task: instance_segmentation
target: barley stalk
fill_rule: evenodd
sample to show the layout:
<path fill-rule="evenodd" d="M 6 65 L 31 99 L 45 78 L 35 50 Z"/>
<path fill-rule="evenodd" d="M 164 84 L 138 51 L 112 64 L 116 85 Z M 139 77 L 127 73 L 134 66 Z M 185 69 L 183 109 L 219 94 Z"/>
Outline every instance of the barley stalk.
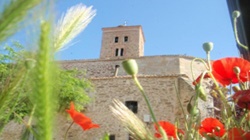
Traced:
<path fill-rule="evenodd" d="M 52 60 L 51 53 L 50 48 L 51 50 L 50 35 L 50 23 L 48 22 L 43 22 L 41 25 L 41 30 L 39 46 L 37 61 L 37 64 L 35 68 L 34 79 L 35 79 L 34 88 L 34 92 L 32 96 L 35 104 L 36 106 L 35 114 L 34 114 L 36 119 L 38 136 L 37 135 L 37 140 L 52 140 L 53 132 L 53 124 L 54 108 L 53 103 L 55 99 L 54 98 L 51 87 L 53 81 L 51 77 L 53 73 L 53 69 L 51 67 Z"/>
<path fill-rule="evenodd" d="M 114 106 L 110 106 L 110 108 L 114 116 L 120 120 L 125 128 L 126 128 L 134 139 L 139 140 L 154 140 L 154 138 L 150 131 L 140 119 L 132 112 L 121 102 L 118 100 L 114 100 L 113 102 Z"/>
<path fill-rule="evenodd" d="M 67 10 L 65 16 L 62 16 L 58 23 L 57 22 L 55 33 L 55 37 L 54 46 L 56 51 L 58 51 L 66 47 L 67 44 L 71 41 L 81 32 L 82 32 L 91 21 L 92 19 L 95 15 L 95 10 L 92 10 L 92 7 L 86 7 L 86 6 L 82 4 L 77 4 L 79 5 L 74 6 Z"/>
<path fill-rule="evenodd" d="M 9 4 L 5 7 L 3 11 L 0 15 L 0 42 L 5 40 L 16 32 L 18 31 L 18 24 L 24 19 L 27 14 L 28 11 L 40 3 L 43 0 L 11 0 L 10 4 Z"/>

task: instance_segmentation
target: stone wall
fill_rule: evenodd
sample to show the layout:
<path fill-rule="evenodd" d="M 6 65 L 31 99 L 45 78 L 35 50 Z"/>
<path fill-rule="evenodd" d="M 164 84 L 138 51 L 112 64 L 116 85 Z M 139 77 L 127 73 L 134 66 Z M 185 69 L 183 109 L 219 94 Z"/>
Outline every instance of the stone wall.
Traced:
<path fill-rule="evenodd" d="M 180 74 L 186 74 L 191 80 L 191 70 L 190 66 L 191 62 L 194 57 L 185 56 L 171 55 L 166 55 L 162 56 L 148 56 L 144 57 L 134 58 L 137 62 L 139 67 L 139 74 L 137 75 L 159 75 Z M 101 60 L 98 59 L 94 60 L 82 60 L 64 61 L 60 62 L 63 68 L 68 69 L 72 69 L 76 68 L 79 70 L 86 71 L 88 77 L 113 77 L 115 72 L 115 66 L 117 65 L 121 66 L 123 59 Z M 204 69 L 203 65 L 199 62 L 194 62 L 194 70 L 195 76 L 199 75 L 200 74 L 202 69 Z M 125 76 L 126 74 L 123 69 L 122 67 L 119 68 L 118 76 Z"/>
<path fill-rule="evenodd" d="M 128 137 L 128 133 L 122 127 L 120 123 L 111 113 L 109 106 L 112 105 L 112 99 L 118 99 L 123 102 L 132 100 L 138 102 L 138 109 L 137 116 L 143 120 L 144 115 L 148 115 L 149 113 L 148 109 L 144 100 L 134 82 L 130 76 L 123 76 L 121 77 L 93 78 L 92 81 L 96 89 L 97 90 L 89 95 L 93 98 L 92 103 L 87 106 L 85 114 L 91 118 L 92 118 L 93 122 L 99 124 L 101 128 L 96 129 L 92 129 L 84 132 L 78 125 L 73 125 L 69 132 L 68 139 L 71 140 L 98 140 L 102 137 L 105 132 L 116 135 L 116 140 L 126 140 Z M 164 120 L 172 122 L 179 118 L 182 122 L 184 118 L 180 105 L 177 99 L 177 94 L 175 90 L 175 84 L 180 92 L 181 102 L 186 111 L 186 105 L 190 98 L 194 93 L 192 86 L 188 83 L 186 75 L 170 75 L 166 76 L 140 76 L 139 80 L 149 98 L 151 104 L 156 116 L 158 120 Z M 64 115 L 61 115 L 56 118 L 59 122 L 57 126 L 55 140 L 59 140 L 63 139 L 64 134 L 66 130 L 72 121 Z M 13 124 L 10 125 L 6 129 L 3 136 L 9 140 L 14 140 L 17 138 L 10 136 L 17 135 L 18 137 L 18 131 L 14 131 L 10 129 Z M 148 127 L 153 128 L 153 124 L 149 122 Z M 206 109 L 202 109 L 202 113 L 206 114 Z M 199 106 L 204 106 L 203 103 Z M 155 131 L 152 128 L 152 133 Z"/>
<path fill-rule="evenodd" d="M 149 114 L 149 112 L 145 102 L 138 89 L 135 85 L 133 80 L 128 76 L 123 77 L 105 78 L 97 78 L 92 80 L 96 88 L 96 92 L 90 96 L 95 97 L 93 101 L 87 108 L 86 115 L 92 118 L 94 122 L 100 124 L 101 128 L 88 131 L 84 132 L 84 134 L 78 135 L 73 134 L 76 130 L 76 128 L 71 130 L 72 136 L 70 139 L 75 140 L 80 139 L 93 140 L 101 138 L 105 132 L 116 135 L 116 140 L 126 140 L 129 134 L 125 130 L 117 119 L 113 117 L 109 108 L 112 103 L 113 99 L 118 99 L 124 103 L 127 101 L 138 101 L 138 110 L 137 115 L 142 121 L 144 116 Z M 178 119 L 183 123 L 184 117 L 180 105 L 177 99 L 177 94 L 175 90 L 175 84 L 178 90 L 180 90 L 181 102 L 184 107 L 186 114 L 186 107 L 187 103 L 190 99 L 191 95 L 193 95 L 194 91 L 192 87 L 188 82 L 185 75 L 170 75 L 168 76 L 140 76 L 139 80 L 149 98 L 151 104 L 155 114 L 158 120 L 163 120 L 173 122 Z M 202 110 L 203 116 L 208 113 L 206 107 L 206 103 L 201 100 L 199 105 Z M 152 122 L 147 124 L 149 128 L 151 128 L 153 135 L 154 133 L 153 126 Z M 79 127 L 75 126 L 78 130 L 79 133 L 83 133 Z M 213 104 L 210 101 L 209 104 Z"/>

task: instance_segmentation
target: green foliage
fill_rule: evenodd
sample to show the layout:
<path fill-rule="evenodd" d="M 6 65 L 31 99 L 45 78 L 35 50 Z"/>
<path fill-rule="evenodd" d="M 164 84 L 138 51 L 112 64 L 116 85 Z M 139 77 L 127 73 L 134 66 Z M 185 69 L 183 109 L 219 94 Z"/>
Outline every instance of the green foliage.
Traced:
<path fill-rule="evenodd" d="M 88 95 L 87 97 L 87 93 L 93 91 L 93 88 L 91 83 L 88 79 L 84 78 L 80 79 L 75 77 L 80 77 L 81 75 L 85 75 L 85 73 L 77 70 L 78 69 L 73 69 L 75 70 L 60 70 L 59 73 L 59 79 L 58 84 L 57 86 L 61 87 L 58 92 L 61 94 L 58 94 L 59 98 L 58 103 L 59 107 L 58 108 L 59 111 L 65 112 L 66 109 L 69 108 L 70 101 L 73 101 L 75 104 L 75 108 L 78 110 L 82 110 L 83 108 L 83 104 L 89 103 L 90 99 Z"/>
<path fill-rule="evenodd" d="M 23 86 L 22 84 L 26 76 L 25 69 L 23 69 L 18 63 L 20 62 L 16 62 L 16 64 L 9 62 L 14 62 L 14 60 L 20 59 L 21 62 L 20 56 L 13 48 L 19 47 L 18 45 L 14 43 L 14 47 L 12 48 L 8 46 L 6 46 L 4 50 L 6 54 L 1 54 L 0 61 L 0 71 L 1 75 L 0 80 L 1 85 L 0 88 L 0 115 L 1 113 L 0 120 L 0 132 L 6 123 L 8 122 L 14 108 L 19 97 L 21 90 L 19 92 L 18 88 Z"/>
<path fill-rule="evenodd" d="M 101 140 L 110 140 L 109 135 L 108 133 L 105 133 Z"/>
<path fill-rule="evenodd" d="M 32 62 L 35 60 L 32 58 L 26 58 L 33 55 L 29 52 L 25 52 L 21 44 L 15 42 L 9 46 L 5 47 L 0 55 L 0 91 L 0 105 L 1 103 L 0 110 L 1 113 L 0 118 L 0 132 L 6 123 L 7 123 L 11 120 L 15 120 L 16 122 L 23 123 L 23 118 L 26 116 L 30 116 L 32 109 L 34 105 L 34 101 L 29 97 L 32 92 L 30 83 L 34 83 L 32 74 L 35 68 L 31 67 L 27 67 L 26 64 L 31 62 L 37 64 L 37 62 Z M 56 110 L 59 112 L 65 112 L 66 109 L 68 109 L 70 102 L 73 101 L 77 110 L 81 110 L 85 107 L 83 105 L 87 104 L 91 100 L 87 94 L 92 91 L 93 91 L 93 87 L 90 81 L 85 78 L 85 72 L 79 71 L 77 69 L 71 70 L 58 69 L 56 75 L 58 76 L 56 82 L 53 82 L 52 88 L 56 90 L 54 92 L 58 99 L 56 105 Z M 22 84 L 18 85 L 15 90 L 12 94 L 3 95 L 3 91 L 10 91 L 9 85 L 14 82 L 15 78 L 17 78 L 17 74 L 20 69 L 23 69 L 27 72 L 25 77 L 22 78 Z M 24 73 L 23 71 L 18 73 Z M 15 65 L 12 64 L 15 63 Z"/>

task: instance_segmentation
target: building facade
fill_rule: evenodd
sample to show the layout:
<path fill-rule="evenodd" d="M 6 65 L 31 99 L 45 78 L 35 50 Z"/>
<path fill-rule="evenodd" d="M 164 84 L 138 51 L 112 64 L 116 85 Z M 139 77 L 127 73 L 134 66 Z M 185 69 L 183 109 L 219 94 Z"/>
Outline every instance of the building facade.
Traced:
<path fill-rule="evenodd" d="M 73 69 L 77 68 L 80 71 L 86 71 L 87 76 L 92 82 L 96 90 L 88 95 L 94 100 L 86 107 L 85 114 L 92 119 L 93 122 L 99 124 L 100 128 L 90 130 L 85 132 L 77 125 L 75 125 L 70 129 L 68 137 L 69 140 L 100 140 L 105 133 L 109 133 L 112 140 L 130 140 L 129 134 L 122 126 L 118 119 L 113 116 L 110 107 L 114 99 L 117 99 L 121 101 L 129 108 L 151 129 L 153 134 L 154 134 L 153 124 L 150 118 L 149 112 L 145 102 L 139 90 L 134 83 L 131 76 L 127 75 L 121 66 L 122 60 L 130 58 L 134 59 L 137 61 L 139 68 L 138 78 L 146 93 L 149 98 L 151 104 L 157 119 L 162 120 L 169 121 L 173 123 L 177 120 L 183 125 L 185 115 L 182 113 L 181 104 L 185 109 L 191 97 L 195 94 L 190 66 L 191 62 L 195 57 L 173 55 L 151 56 L 144 56 L 144 44 L 145 40 L 142 28 L 141 26 L 117 26 L 119 27 L 103 28 L 102 46 L 100 54 L 100 59 L 88 60 L 83 60 L 61 61 L 61 66 L 66 69 Z M 55 138 L 57 140 L 63 139 L 64 135 L 63 135 L 70 124 L 71 120 L 66 119 L 66 116 L 58 115 L 58 121 L 60 122 L 57 126 L 57 132 Z M 213 101 L 212 97 L 208 96 L 208 102 L 199 101 L 199 107 L 201 111 L 202 117 L 213 116 Z M 193 72 L 196 77 L 205 69 L 202 63 L 194 61 L 193 65 L 194 69 Z M 8 136 L 10 135 L 14 136 L 13 132 L 10 134 L 13 125 L 9 125 L 6 129 L 7 134 L 3 135 L 11 140 Z M 180 103 L 177 97 L 177 92 L 179 95 Z"/>

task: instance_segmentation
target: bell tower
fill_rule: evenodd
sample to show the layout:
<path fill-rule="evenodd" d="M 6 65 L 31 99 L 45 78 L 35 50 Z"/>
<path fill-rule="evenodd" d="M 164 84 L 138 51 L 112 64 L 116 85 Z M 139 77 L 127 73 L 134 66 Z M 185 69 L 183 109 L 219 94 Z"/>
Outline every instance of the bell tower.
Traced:
<path fill-rule="evenodd" d="M 102 33 L 103 31 L 102 38 L 102 44 L 100 56 L 100 59 L 115 59 L 134 58 L 144 56 L 144 44 L 145 40 L 142 28 L 140 25 L 134 26 L 127 26 L 119 25 L 121 26 L 114 27 L 102 28 Z"/>

